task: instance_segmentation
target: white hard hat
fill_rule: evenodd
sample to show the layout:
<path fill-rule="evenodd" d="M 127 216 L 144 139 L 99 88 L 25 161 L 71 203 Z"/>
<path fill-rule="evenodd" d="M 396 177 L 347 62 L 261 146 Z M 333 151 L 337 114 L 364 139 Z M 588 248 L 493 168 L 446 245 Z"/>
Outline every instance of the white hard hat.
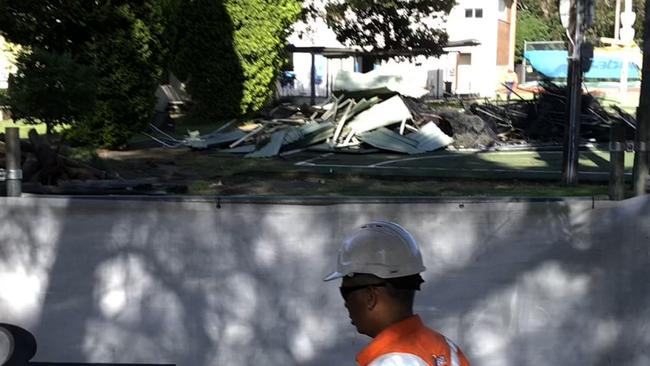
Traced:
<path fill-rule="evenodd" d="M 425 269 L 420 251 L 416 242 L 409 232 L 399 225 L 391 222 L 381 221 L 374 221 L 362 226 L 355 232 L 344 240 L 338 253 L 337 270 L 326 276 L 323 281 L 328 281 L 358 273 L 372 274 L 383 279 L 402 277 L 422 273 Z"/>

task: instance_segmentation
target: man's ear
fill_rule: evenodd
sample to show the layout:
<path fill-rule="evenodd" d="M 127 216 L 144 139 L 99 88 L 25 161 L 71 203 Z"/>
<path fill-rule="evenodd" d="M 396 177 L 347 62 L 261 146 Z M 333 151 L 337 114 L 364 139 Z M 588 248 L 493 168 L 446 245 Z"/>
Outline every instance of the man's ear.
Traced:
<path fill-rule="evenodd" d="M 378 295 L 379 295 L 376 287 L 369 287 L 367 292 L 366 301 L 366 305 L 368 309 L 369 310 L 370 310 L 374 309 L 378 302 Z"/>

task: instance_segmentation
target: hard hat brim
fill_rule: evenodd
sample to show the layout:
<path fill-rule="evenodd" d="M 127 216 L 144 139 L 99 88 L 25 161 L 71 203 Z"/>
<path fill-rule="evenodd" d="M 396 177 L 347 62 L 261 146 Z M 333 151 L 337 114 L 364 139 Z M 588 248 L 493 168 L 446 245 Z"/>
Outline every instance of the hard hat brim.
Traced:
<path fill-rule="evenodd" d="M 346 276 L 346 275 L 337 271 L 334 271 L 323 278 L 323 281 L 329 281 L 341 278 Z"/>

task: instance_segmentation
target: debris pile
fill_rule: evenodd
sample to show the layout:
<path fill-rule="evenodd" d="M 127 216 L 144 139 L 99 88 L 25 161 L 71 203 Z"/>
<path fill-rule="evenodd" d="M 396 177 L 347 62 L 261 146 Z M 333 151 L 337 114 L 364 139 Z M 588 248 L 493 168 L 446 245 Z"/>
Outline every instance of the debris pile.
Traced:
<path fill-rule="evenodd" d="M 519 100 L 510 101 L 504 104 L 498 104 L 488 101 L 481 103 L 475 103 L 470 106 L 472 113 L 482 118 L 486 123 L 492 127 L 499 140 L 505 142 L 546 142 L 559 143 L 563 141 L 566 122 L 565 112 L 567 108 L 566 87 L 557 85 L 549 81 L 542 81 L 540 92 L 536 94 L 534 99 L 529 100 L 519 97 Z M 592 141 L 605 142 L 609 141 L 609 130 L 613 121 L 622 121 L 631 128 L 636 128 L 636 122 L 634 118 L 614 105 L 609 109 L 604 108 L 598 100 L 591 93 L 583 93 L 581 107 L 581 137 Z"/>
<path fill-rule="evenodd" d="M 125 180 L 114 174 L 69 157 L 61 153 L 60 149 L 63 145 L 53 146 L 49 140 L 32 129 L 28 134 L 28 139 L 20 141 L 22 176 L 22 191 L 28 193 L 53 194 L 138 194 L 167 193 L 171 192 L 180 193 L 187 190 L 187 185 L 160 183 L 155 179 Z M 0 134 L 0 166 L 6 166 L 6 157 L 4 139 L 4 134 Z M 4 189 L 4 185 L 0 185 L 0 189 Z"/>
<path fill-rule="evenodd" d="M 28 134 L 28 140 L 21 140 L 20 145 L 21 151 L 22 181 L 38 183 L 45 185 L 56 185 L 59 181 L 70 180 L 88 180 L 105 179 L 109 177 L 109 173 L 65 156 L 58 151 L 57 147 L 51 145 L 47 138 L 39 135 L 33 128 Z M 3 142 L 0 158 L 3 162 L 0 162 L 1 166 L 6 166 L 4 144 Z M 2 134 L 2 141 L 4 141 L 4 134 Z"/>
<path fill-rule="evenodd" d="M 241 153 L 248 157 L 261 158 L 290 153 L 302 149 L 337 152 L 364 152 L 380 150 L 410 154 L 419 154 L 447 147 L 483 149 L 494 147 L 539 143 L 561 143 L 564 135 L 566 100 L 566 89 L 547 81 L 542 83 L 540 90 L 533 99 L 527 100 L 512 91 L 519 99 L 473 103 L 467 106 L 460 100 L 463 109 L 441 107 L 399 94 L 387 94 L 357 93 L 356 97 L 334 96 L 321 105 L 299 107 L 288 104 L 279 105 L 261 116 L 243 125 L 234 120 L 229 122 L 210 134 L 203 135 L 190 130 L 185 138 L 176 138 L 152 125 L 148 136 L 168 148 L 187 147 L 194 149 L 217 149 L 222 152 Z M 608 141 L 612 121 L 621 121 L 633 128 L 637 125 L 633 117 L 618 108 L 604 109 L 592 94 L 586 93 L 582 97 L 581 137 L 600 142 Z"/>
<path fill-rule="evenodd" d="M 454 140 L 438 128 L 439 116 L 417 109 L 415 101 L 404 99 L 399 94 L 383 100 L 378 96 L 356 99 L 343 96 L 332 97 L 324 104 L 300 109 L 285 105 L 279 106 L 270 111 L 268 118 L 257 118 L 249 125 L 232 128 L 236 121 L 230 121 L 212 133 L 205 135 L 190 131 L 185 139 L 177 139 L 152 125 L 150 137 L 165 146 L 172 148 L 185 146 L 196 149 L 212 148 L 231 153 L 245 153 L 247 157 L 269 157 L 284 153 L 306 148 L 334 151 L 360 151 L 368 147 L 401 153 L 414 154 L 432 151 L 450 145 Z"/>

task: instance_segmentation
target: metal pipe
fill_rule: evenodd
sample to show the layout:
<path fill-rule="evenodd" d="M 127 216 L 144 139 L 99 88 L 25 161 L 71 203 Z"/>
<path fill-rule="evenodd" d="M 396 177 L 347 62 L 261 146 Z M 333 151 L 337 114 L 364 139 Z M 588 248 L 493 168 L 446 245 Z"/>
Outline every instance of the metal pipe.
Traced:
<path fill-rule="evenodd" d="M 6 153 L 6 177 L 7 196 L 12 197 L 20 197 L 22 194 L 22 180 L 21 157 L 21 153 L 19 135 L 19 129 L 16 127 L 6 127 L 5 131 Z"/>

